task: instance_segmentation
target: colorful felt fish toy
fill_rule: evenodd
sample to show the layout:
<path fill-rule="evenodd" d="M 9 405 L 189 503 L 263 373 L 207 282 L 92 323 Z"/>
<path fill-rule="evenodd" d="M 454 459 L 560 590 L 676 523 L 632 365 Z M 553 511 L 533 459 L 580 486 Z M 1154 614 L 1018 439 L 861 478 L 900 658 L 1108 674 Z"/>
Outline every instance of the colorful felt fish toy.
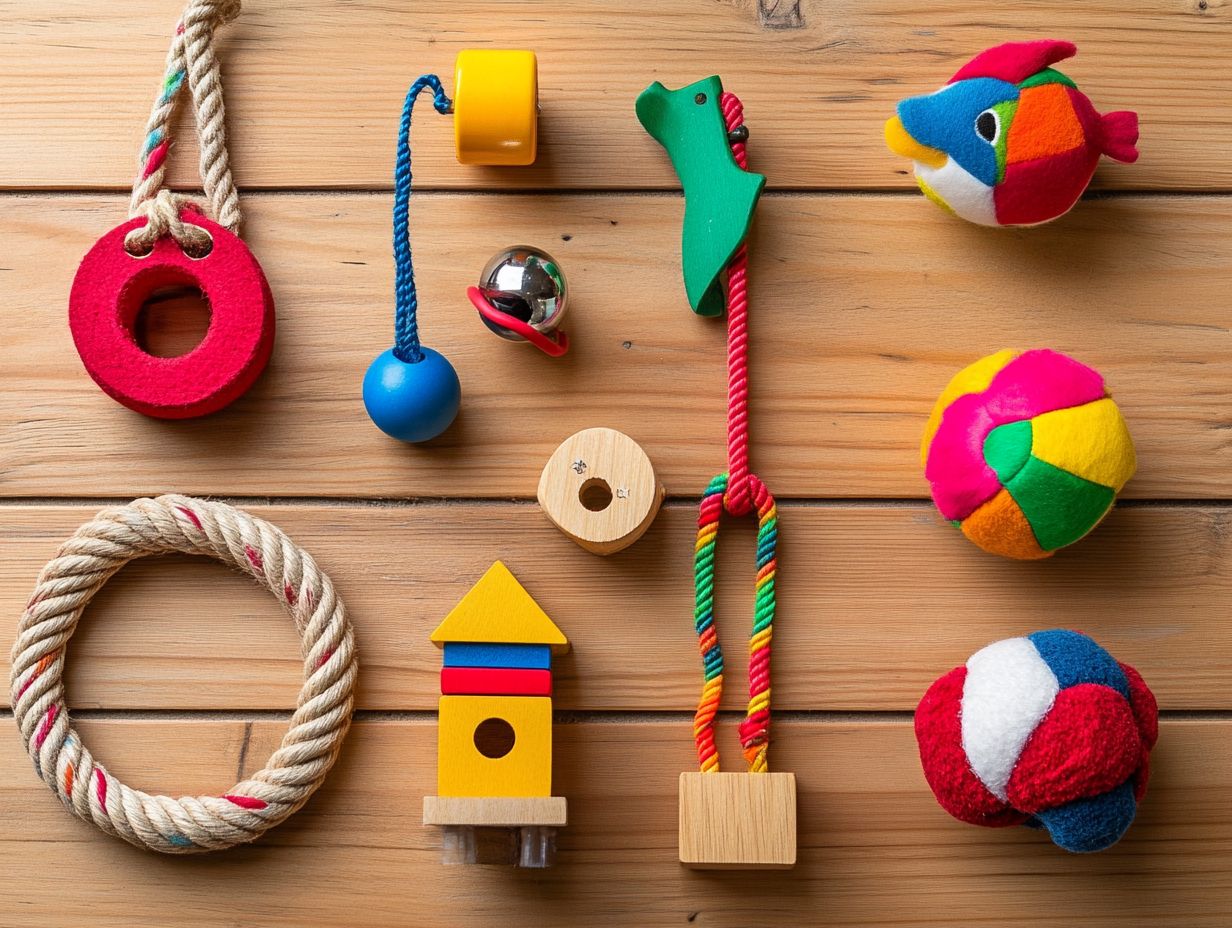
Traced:
<path fill-rule="evenodd" d="M 1122 111 L 1100 115 L 1072 80 L 1050 66 L 1076 54 L 1076 45 L 1066 41 L 1044 40 L 1004 44 L 984 51 L 959 70 L 945 87 L 933 94 L 902 99 L 884 131 L 891 151 L 914 160 L 916 180 L 927 197 L 967 221 L 993 226 L 1035 225 L 1057 218 L 1072 208 L 1088 185 L 1102 154 L 1127 164 L 1137 160 L 1138 118 L 1135 112 Z"/>

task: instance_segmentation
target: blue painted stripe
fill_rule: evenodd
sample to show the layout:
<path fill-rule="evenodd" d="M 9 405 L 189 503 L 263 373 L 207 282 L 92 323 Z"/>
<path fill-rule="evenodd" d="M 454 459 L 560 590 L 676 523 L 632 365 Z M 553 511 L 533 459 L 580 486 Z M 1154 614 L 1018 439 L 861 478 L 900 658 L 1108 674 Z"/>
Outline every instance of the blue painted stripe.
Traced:
<path fill-rule="evenodd" d="M 1084 683 L 1105 685 L 1119 692 L 1128 700 L 1129 696 L 1128 680 L 1115 659 L 1092 639 L 1080 633 L 1059 629 L 1035 632 L 1028 636 L 1043 660 L 1047 663 L 1057 679 L 1061 689 Z"/>
<path fill-rule="evenodd" d="M 522 669 L 539 669 L 550 670 L 551 662 L 550 646 L 545 645 L 446 642 L 444 646 L 444 667 L 488 667 Z"/>

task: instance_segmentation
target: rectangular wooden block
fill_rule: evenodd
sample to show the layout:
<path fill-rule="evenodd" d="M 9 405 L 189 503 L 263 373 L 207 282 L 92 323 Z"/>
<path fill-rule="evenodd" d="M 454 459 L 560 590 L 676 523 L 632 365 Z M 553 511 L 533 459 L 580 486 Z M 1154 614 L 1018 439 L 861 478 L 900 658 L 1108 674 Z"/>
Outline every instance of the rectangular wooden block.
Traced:
<path fill-rule="evenodd" d="M 443 664 L 447 667 L 494 667 L 551 670 L 551 648 L 547 645 L 497 644 L 462 642 L 445 642 L 443 652 Z"/>
<path fill-rule="evenodd" d="M 567 800 L 563 797 L 457 797 L 425 796 L 423 802 L 423 820 L 425 825 L 492 827 L 552 826 L 562 827 L 567 824 Z"/>
<path fill-rule="evenodd" d="M 686 773 L 679 778 L 679 856 L 682 864 L 695 869 L 786 869 L 796 865 L 797 846 L 795 777 L 793 773 Z"/>
<path fill-rule="evenodd" d="M 552 703 L 548 697 L 468 696 L 441 696 L 438 715 L 438 762 L 437 793 L 442 796 L 469 797 L 550 797 L 552 760 Z"/>
<path fill-rule="evenodd" d="M 552 696 L 552 676 L 550 671 L 536 669 L 482 667 L 446 667 L 441 670 L 441 692 L 445 695 L 487 695 Z"/>

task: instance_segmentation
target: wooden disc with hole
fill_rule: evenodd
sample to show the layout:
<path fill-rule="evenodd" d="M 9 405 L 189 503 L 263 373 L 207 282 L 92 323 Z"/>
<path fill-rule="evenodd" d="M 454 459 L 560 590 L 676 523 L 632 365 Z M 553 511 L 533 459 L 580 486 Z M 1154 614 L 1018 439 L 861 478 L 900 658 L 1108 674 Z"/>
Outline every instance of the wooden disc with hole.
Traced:
<path fill-rule="evenodd" d="M 642 536 L 656 516 L 664 496 L 664 489 L 657 479 L 650 459 L 637 443 L 619 431 L 606 428 L 591 428 L 577 432 L 562 443 L 551 456 L 541 475 L 537 496 L 543 511 L 558 528 L 581 546 L 594 553 L 604 555 L 622 550 Z"/>
<path fill-rule="evenodd" d="M 69 321 L 73 339 L 87 372 L 106 393 L 125 406 L 152 417 L 181 420 L 218 411 L 245 393 L 264 370 L 272 350 L 275 329 L 273 296 L 258 261 L 243 242 L 225 228 L 186 208 L 181 219 L 205 229 L 212 238 L 212 249 L 203 257 L 188 256 L 169 234 L 159 239 L 147 255 L 130 255 L 124 245 L 126 233 L 147 221 L 138 217 L 106 233 L 85 256 L 74 279 L 69 302 Z M 204 339 L 192 351 L 177 357 L 156 357 L 139 347 L 133 326 L 144 304 L 158 289 L 180 285 L 198 289 L 210 306 L 210 323 Z"/>

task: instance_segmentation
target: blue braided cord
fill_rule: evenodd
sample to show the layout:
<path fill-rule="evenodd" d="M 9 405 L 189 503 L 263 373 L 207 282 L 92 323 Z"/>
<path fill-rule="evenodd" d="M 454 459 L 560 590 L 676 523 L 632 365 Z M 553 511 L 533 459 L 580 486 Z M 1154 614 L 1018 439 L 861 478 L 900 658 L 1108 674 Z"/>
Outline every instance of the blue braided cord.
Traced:
<path fill-rule="evenodd" d="M 417 297 L 409 235 L 409 204 L 412 183 L 410 137 L 412 110 L 418 94 L 426 87 L 431 87 L 434 94 L 433 106 L 438 113 L 446 114 L 451 111 L 452 103 L 442 88 L 440 80 L 436 75 L 428 74 L 420 77 L 409 87 L 402 112 L 397 146 L 393 216 L 393 249 L 395 264 L 395 342 L 393 353 L 402 363 L 418 363 L 424 356 L 420 348 L 417 318 Z"/>

